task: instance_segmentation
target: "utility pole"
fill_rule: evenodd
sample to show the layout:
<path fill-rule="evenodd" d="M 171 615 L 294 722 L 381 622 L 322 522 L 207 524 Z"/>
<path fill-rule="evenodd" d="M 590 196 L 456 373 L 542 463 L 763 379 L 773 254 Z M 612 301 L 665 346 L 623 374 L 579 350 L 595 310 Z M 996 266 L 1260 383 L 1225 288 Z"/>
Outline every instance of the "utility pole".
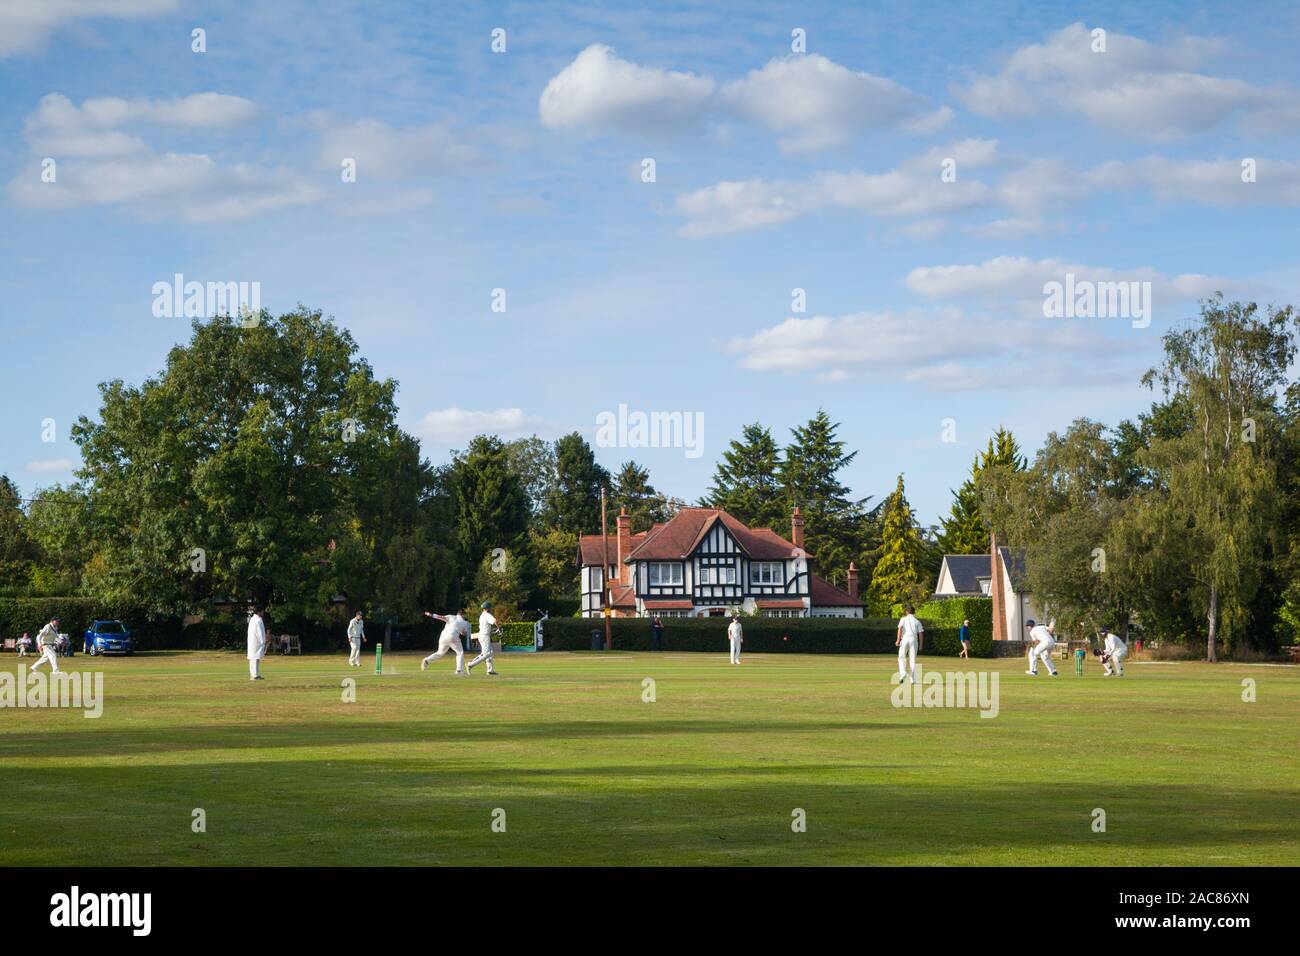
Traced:
<path fill-rule="evenodd" d="M 601 520 L 603 563 L 602 568 L 603 593 L 604 597 L 602 610 L 604 615 L 605 633 L 605 650 L 612 650 L 612 630 L 611 625 L 612 603 L 612 587 L 609 574 L 607 523 L 606 508 L 606 488 L 601 486 Z"/>

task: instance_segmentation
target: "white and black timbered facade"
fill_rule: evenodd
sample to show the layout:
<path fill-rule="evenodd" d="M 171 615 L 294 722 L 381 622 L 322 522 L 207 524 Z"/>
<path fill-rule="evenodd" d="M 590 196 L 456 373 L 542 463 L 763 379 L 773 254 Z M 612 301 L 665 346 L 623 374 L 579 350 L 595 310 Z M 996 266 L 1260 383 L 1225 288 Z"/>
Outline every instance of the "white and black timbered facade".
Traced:
<path fill-rule="evenodd" d="M 803 547 L 767 529 L 750 529 L 720 509 L 685 508 L 668 522 L 636 535 L 630 534 L 626 515 L 619 515 L 619 535 L 604 543 L 599 535 L 581 538 L 581 577 L 582 613 L 586 616 L 600 616 L 606 572 L 612 584 L 610 605 L 615 616 L 709 616 L 739 612 L 781 616 L 862 616 L 862 604 L 855 596 L 834 587 L 812 574 Z M 802 538 L 802 519 L 796 514 L 792 527 L 796 538 Z M 851 587 L 856 584 L 856 570 L 850 572 Z M 608 549 L 610 565 L 603 563 Z"/>

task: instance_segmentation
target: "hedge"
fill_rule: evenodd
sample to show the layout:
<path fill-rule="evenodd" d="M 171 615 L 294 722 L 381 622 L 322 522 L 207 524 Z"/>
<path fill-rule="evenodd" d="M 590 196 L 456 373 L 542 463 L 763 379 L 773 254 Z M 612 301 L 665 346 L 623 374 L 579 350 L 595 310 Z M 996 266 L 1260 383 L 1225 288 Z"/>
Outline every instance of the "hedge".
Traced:
<path fill-rule="evenodd" d="M 764 653 L 896 653 L 897 623 L 892 620 L 880 619 L 743 617 L 745 651 Z M 664 629 L 662 648 L 666 651 L 723 652 L 727 648 L 726 631 L 729 617 L 707 618 L 662 618 Z M 543 651 L 589 651 L 592 647 L 591 631 L 599 631 L 603 643 L 604 625 L 602 618 L 552 619 L 543 622 Z M 646 651 L 651 649 L 651 624 L 649 618 L 613 618 L 610 623 L 614 650 Z M 955 656 L 960 651 L 959 625 L 927 622 L 924 654 Z M 985 627 L 982 640 L 972 618 L 972 655 L 985 657 L 992 656 L 991 628 Z"/>
<path fill-rule="evenodd" d="M 507 622 L 500 625 L 502 632 L 501 644 L 511 646 L 532 646 L 534 639 L 534 624 L 529 622 Z"/>
<path fill-rule="evenodd" d="M 917 615 L 926 626 L 926 646 L 934 642 L 933 653 L 956 655 L 960 650 L 959 630 L 963 620 L 969 619 L 971 632 L 971 655 L 979 657 L 993 657 L 992 612 L 992 599 L 983 597 L 953 597 L 934 599 L 923 604 L 917 610 Z"/>
<path fill-rule="evenodd" d="M 882 653 L 892 650 L 896 630 L 892 622 L 825 618 L 811 619 L 742 617 L 745 650 L 753 652 L 852 653 Z M 669 651 L 701 651 L 721 653 L 726 650 L 728 617 L 708 618 L 664 618 L 663 649 Z M 544 650 L 591 650 L 591 630 L 599 630 L 603 640 L 604 623 L 602 618 L 550 618 L 543 623 Z M 612 618 L 611 622 L 613 647 L 618 650 L 648 651 L 651 647 L 651 621 L 647 618 Z"/>

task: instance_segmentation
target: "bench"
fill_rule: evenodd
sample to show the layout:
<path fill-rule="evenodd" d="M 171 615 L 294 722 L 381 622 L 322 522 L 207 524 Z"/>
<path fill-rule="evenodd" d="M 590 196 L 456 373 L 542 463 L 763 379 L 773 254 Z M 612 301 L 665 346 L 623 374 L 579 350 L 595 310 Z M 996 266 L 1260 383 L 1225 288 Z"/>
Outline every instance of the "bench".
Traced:
<path fill-rule="evenodd" d="M 280 650 L 282 654 L 296 653 L 301 656 L 302 652 L 300 637 L 297 635 L 280 635 L 274 639 L 280 644 Z"/>
<path fill-rule="evenodd" d="M 3 644 L 3 651 L 17 651 L 17 639 L 11 639 L 4 639 Z"/>

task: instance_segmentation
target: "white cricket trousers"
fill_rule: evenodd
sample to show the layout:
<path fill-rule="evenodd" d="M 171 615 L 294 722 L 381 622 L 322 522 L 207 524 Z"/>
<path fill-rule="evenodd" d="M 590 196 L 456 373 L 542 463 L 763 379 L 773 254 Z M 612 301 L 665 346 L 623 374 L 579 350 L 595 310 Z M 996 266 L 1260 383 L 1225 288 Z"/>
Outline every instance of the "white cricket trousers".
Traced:
<path fill-rule="evenodd" d="M 479 655 L 469 662 L 468 666 L 472 667 L 486 660 L 488 673 L 493 671 L 493 653 L 491 636 L 480 635 L 479 639 L 481 650 Z"/>
<path fill-rule="evenodd" d="M 456 660 L 456 673 L 462 672 L 464 663 L 464 651 L 462 643 L 459 637 L 440 638 L 437 651 L 424 659 L 426 665 L 440 658 L 450 651 L 454 652 Z"/>
<path fill-rule="evenodd" d="M 36 671 L 44 662 L 48 661 L 51 665 L 52 673 L 59 673 L 60 670 L 57 658 L 57 651 L 53 646 L 47 645 L 43 648 L 43 655 L 29 668 L 32 672 Z"/>
<path fill-rule="evenodd" d="M 1126 651 L 1120 650 L 1111 654 L 1105 665 L 1105 670 L 1108 675 L 1112 673 L 1112 667 L 1119 676 L 1123 676 L 1122 660 L 1126 655 Z"/>
<path fill-rule="evenodd" d="M 729 638 L 730 644 L 730 663 L 735 664 L 739 664 L 740 662 L 743 639 Z"/>
<path fill-rule="evenodd" d="M 1029 670 L 1033 673 L 1037 673 L 1038 659 L 1042 660 L 1049 672 L 1055 673 L 1055 669 L 1051 661 L 1051 653 L 1056 644 L 1055 640 L 1048 639 L 1043 641 L 1036 642 L 1029 654 Z"/>
<path fill-rule="evenodd" d="M 260 676 L 259 673 L 259 669 L 260 659 L 256 658 L 253 658 L 248 660 L 249 667 L 250 679 L 255 679 Z"/>
<path fill-rule="evenodd" d="M 349 665 L 354 666 L 360 666 L 361 642 L 360 638 L 349 638 L 350 648 Z"/>
<path fill-rule="evenodd" d="M 900 681 L 905 677 L 915 684 L 915 673 L 917 649 L 917 640 L 913 637 L 905 636 L 899 645 L 898 658 Z"/>

